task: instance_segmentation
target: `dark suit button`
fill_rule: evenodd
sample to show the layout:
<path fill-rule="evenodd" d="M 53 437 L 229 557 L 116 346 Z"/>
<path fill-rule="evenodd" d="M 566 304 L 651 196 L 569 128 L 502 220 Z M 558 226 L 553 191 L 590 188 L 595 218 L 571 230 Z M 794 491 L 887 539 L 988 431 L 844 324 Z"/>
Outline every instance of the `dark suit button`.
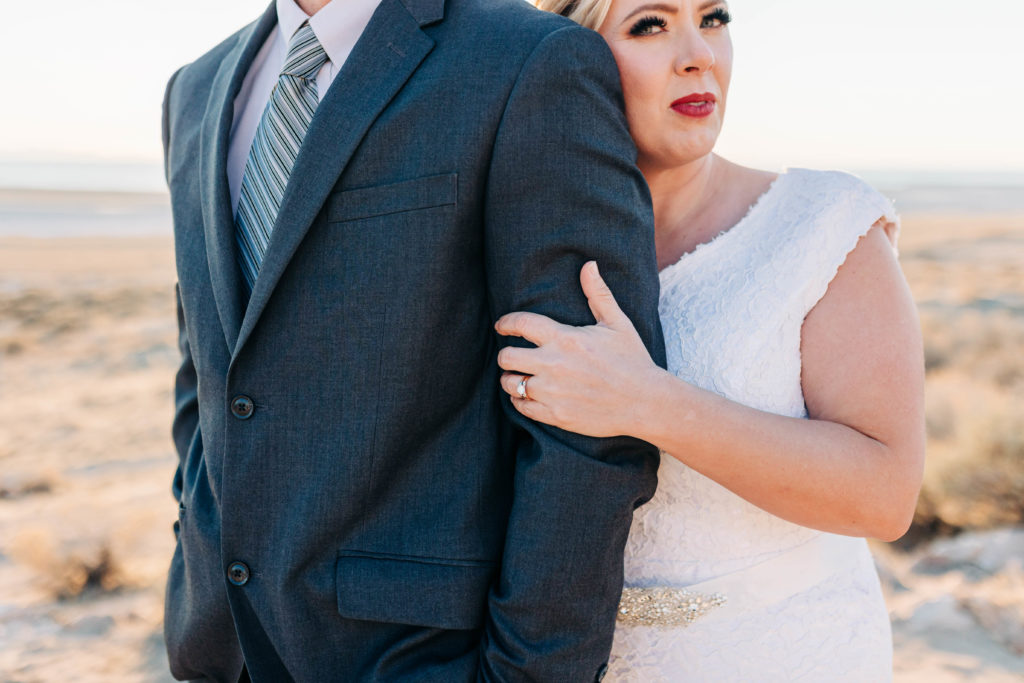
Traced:
<path fill-rule="evenodd" d="M 248 396 L 236 396 L 231 403 L 231 413 L 237 418 L 243 420 L 247 420 L 253 415 L 254 409 L 254 403 Z"/>
<path fill-rule="evenodd" d="M 601 683 L 605 677 L 608 671 L 608 667 L 607 663 L 601 665 L 596 674 L 595 679 L 595 683 Z"/>
<path fill-rule="evenodd" d="M 231 583 L 236 586 L 244 586 L 248 581 L 250 577 L 250 571 L 247 565 L 241 562 L 233 562 L 228 568 L 228 578 Z"/>

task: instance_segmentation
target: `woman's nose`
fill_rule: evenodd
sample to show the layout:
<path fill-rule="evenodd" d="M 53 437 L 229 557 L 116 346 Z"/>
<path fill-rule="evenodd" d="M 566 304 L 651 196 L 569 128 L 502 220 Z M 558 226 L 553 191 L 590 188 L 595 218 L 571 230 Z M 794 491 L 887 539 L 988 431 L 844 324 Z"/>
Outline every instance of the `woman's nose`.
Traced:
<path fill-rule="evenodd" d="M 678 48 L 675 69 L 679 75 L 701 73 L 708 71 L 715 65 L 714 53 L 698 30 L 680 36 L 678 40 Z"/>

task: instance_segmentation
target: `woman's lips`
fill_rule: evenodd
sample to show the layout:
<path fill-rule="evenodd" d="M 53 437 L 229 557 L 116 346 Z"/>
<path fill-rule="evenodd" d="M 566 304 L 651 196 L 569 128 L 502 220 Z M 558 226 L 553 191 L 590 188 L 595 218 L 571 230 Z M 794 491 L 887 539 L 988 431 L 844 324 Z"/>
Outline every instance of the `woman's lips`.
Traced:
<path fill-rule="evenodd" d="M 682 115 L 694 118 L 703 118 L 708 116 L 714 112 L 716 105 L 717 99 L 713 93 L 695 93 L 678 99 L 671 104 L 671 108 Z"/>

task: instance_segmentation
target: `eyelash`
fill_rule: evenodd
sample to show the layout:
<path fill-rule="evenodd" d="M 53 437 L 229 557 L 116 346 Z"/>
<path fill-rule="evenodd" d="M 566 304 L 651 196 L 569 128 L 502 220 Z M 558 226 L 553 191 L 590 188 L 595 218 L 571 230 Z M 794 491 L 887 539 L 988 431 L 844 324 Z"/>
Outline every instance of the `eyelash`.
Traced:
<path fill-rule="evenodd" d="M 704 28 L 719 28 L 728 24 L 733 20 L 729 12 L 722 8 L 719 8 L 703 17 L 701 27 Z M 706 25 L 710 22 L 714 22 L 717 21 L 717 25 Z"/>
<path fill-rule="evenodd" d="M 646 16 L 637 21 L 631 28 L 629 32 L 631 36 L 639 36 L 652 35 L 649 30 L 656 27 L 662 29 L 667 28 L 667 22 L 662 18 L 653 15 Z"/>
<path fill-rule="evenodd" d="M 631 28 L 629 32 L 631 36 L 644 36 L 653 35 L 650 30 L 653 28 L 658 28 L 663 30 L 667 28 L 667 23 L 663 18 L 652 15 L 641 18 Z M 723 8 L 719 8 L 701 18 L 701 28 L 720 28 L 725 26 L 731 22 L 732 18 L 729 12 Z"/>

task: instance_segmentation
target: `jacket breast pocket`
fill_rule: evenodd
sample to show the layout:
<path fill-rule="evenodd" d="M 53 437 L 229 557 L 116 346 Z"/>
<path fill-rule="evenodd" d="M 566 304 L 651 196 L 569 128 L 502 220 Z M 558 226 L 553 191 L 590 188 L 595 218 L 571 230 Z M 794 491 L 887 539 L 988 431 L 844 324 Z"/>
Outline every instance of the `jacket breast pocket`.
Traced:
<path fill-rule="evenodd" d="M 482 627 L 490 584 L 497 567 L 492 562 L 445 560 L 343 550 L 338 553 L 336 568 L 338 612 L 344 618 L 389 623 L 395 623 L 454 630 L 470 630 Z"/>
<path fill-rule="evenodd" d="M 327 218 L 329 223 L 337 223 L 452 205 L 457 202 L 457 172 L 424 177 L 385 185 L 341 191 L 334 194 L 330 197 L 327 209 Z"/>

